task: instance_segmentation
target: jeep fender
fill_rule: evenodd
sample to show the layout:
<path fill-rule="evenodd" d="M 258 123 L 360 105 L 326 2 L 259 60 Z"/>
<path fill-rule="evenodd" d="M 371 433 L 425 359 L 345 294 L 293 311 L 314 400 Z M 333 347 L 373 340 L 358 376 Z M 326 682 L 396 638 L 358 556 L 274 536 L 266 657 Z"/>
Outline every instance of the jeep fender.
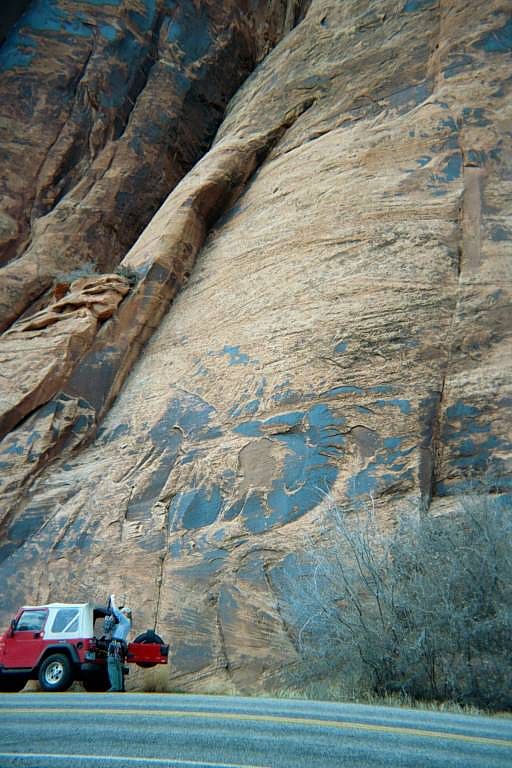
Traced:
<path fill-rule="evenodd" d="M 55 653 L 67 653 L 74 664 L 80 665 L 80 659 L 76 647 L 71 643 L 54 643 L 56 644 L 49 645 L 45 647 L 37 663 L 36 667 L 38 668 L 42 662 L 46 657 Z"/>

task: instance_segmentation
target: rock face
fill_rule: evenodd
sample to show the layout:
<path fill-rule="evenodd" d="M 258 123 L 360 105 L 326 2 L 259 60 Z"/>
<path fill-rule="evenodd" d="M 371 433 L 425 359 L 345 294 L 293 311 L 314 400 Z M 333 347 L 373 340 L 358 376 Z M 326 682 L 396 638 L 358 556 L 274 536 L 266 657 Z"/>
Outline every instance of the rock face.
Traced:
<path fill-rule="evenodd" d="M 120 302 L 129 290 L 127 281 L 118 275 L 106 275 L 101 277 L 76 279 L 68 286 L 59 283 L 55 292 L 60 297 L 38 312 L 13 324 L 0 338 L 0 364 L 3 370 L 2 395 L 0 402 L 0 435 L 4 435 L 28 414 L 57 394 L 80 358 L 92 344 L 99 324 L 112 316 Z"/>
<path fill-rule="evenodd" d="M 6 332 L 1 338 L 3 439 L 0 443 L 0 572 L 5 588 L 1 611 L 4 623 L 17 604 L 55 599 L 101 599 L 112 590 L 125 593 L 135 609 L 136 629 L 154 626 L 171 641 L 171 685 L 191 690 L 233 684 L 243 691 L 271 685 L 296 652 L 284 585 L 296 567 L 305 529 L 321 538 L 326 494 L 349 512 L 372 503 L 385 523 L 406 507 L 450 509 L 461 493 L 510 492 L 512 379 L 511 328 L 512 21 L 506 0 L 481 3 L 458 0 L 314 0 L 310 3 L 162 3 L 144 15 L 135 2 L 100 6 L 84 2 L 79 19 L 66 2 L 32 2 L 1 48 L 6 164 L 1 217 L 4 267 L 0 272 L 1 309 Z M 109 271 L 120 263 L 130 282 L 112 274 L 71 284 L 67 295 L 46 294 L 58 274 L 86 266 Z M 42 5 L 53 9 L 51 26 L 37 21 Z M 227 101 L 252 69 L 226 110 Z"/>
<path fill-rule="evenodd" d="M 171 189 L 195 163 L 211 143 L 229 98 L 261 57 L 300 16 L 300 3 L 258 0 L 254 3 L 206 0 L 178 2 L 174 0 L 115 0 L 107 4 L 85 1 L 77 11 L 76 3 L 63 0 L 33 0 L 10 34 L 0 53 L 2 119 L 0 124 L 3 153 L 2 206 L 0 217 L 0 264 L 16 263 L 2 270 L 0 288 L 0 329 L 8 324 L 49 287 L 57 274 L 90 264 L 102 271 L 115 267 Z"/>

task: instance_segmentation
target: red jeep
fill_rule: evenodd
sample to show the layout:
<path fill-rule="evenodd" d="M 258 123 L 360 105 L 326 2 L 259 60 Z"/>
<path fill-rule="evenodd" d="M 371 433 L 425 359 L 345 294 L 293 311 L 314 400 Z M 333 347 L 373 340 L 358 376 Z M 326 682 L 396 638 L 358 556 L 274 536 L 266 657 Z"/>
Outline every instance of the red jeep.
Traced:
<path fill-rule="evenodd" d="M 103 621 L 108 612 L 107 608 L 89 603 L 75 604 L 54 603 L 41 606 L 24 606 L 10 623 L 10 627 L 0 638 L 0 692 L 19 692 L 29 679 L 38 679 L 43 691 L 66 691 L 75 680 L 80 680 L 87 691 L 106 691 L 109 687 L 106 658 L 107 654 L 108 640 L 103 633 Z M 154 631 L 149 630 L 128 644 L 127 661 L 145 667 L 168 663 L 168 647 Z M 124 666 L 124 673 L 128 674 L 128 668 Z"/>

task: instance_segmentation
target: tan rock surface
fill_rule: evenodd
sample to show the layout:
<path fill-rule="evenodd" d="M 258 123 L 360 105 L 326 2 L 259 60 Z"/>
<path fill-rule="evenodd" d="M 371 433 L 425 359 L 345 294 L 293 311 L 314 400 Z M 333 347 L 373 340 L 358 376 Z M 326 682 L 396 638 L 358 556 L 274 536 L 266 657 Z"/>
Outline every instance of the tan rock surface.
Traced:
<path fill-rule="evenodd" d="M 7 466 L 0 571 L 9 595 L 3 614 L 20 602 L 125 592 L 135 609 L 137 630 L 154 625 L 171 643 L 171 684 L 190 690 L 232 684 L 245 691 L 272 684 L 284 664 L 295 657 L 295 642 L 283 574 L 298 573 L 297 553 L 304 530 L 322 531 L 323 494 L 331 494 L 348 512 L 372 502 L 384 523 L 407 506 L 449 508 L 467 488 L 504 494 L 510 489 L 512 375 L 510 310 L 511 112 L 510 18 L 504 1 L 466 3 L 461 0 L 385 2 L 315 0 L 304 19 L 261 63 L 233 100 L 212 149 L 172 193 L 123 261 L 140 279 L 112 322 L 106 323 L 61 395 L 12 431 L 0 444 L 0 462 Z M 38 457 L 37 478 L 28 469 L 35 432 L 53 456 L 64 449 L 63 458 L 45 470 Z M 91 446 L 75 449 L 119 392 Z M 167 306 L 190 272 L 190 280 L 165 315 Z M 66 414 L 51 437 L 52 420 L 57 412 Z"/>
<path fill-rule="evenodd" d="M 16 323 L 0 337 L 0 436 L 4 436 L 30 413 L 48 401 L 65 386 L 66 381 L 80 359 L 91 346 L 99 325 L 112 316 L 129 289 L 126 279 L 116 275 L 106 275 L 99 278 L 83 278 L 73 281 L 64 296 L 50 304 L 44 309 Z"/>

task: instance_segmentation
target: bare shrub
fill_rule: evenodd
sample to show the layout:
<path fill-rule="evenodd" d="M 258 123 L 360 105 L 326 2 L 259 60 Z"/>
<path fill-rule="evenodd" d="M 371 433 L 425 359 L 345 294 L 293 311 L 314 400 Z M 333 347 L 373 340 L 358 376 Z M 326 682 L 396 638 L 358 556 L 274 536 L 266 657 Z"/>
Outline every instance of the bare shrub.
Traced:
<path fill-rule="evenodd" d="M 145 669 L 143 673 L 143 679 L 141 689 L 145 692 L 162 693 L 171 692 L 172 688 L 170 682 L 169 668 L 165 665 L 158 665 L 152 668 Z"/>
<path fill-rule="evenodd" d="M 372 508 L 363 515 L 345 514 L 333 505 L 329 511 L 331 529 L 320 538 L 330 535 L 330 545 L 318 549 L 318 543 L 308 542 L 299 575 L 287 584 L 288 622 L 292 625 L 300 662 L 288 671 L 290 682 L 324 680 L 342 683 L 348 695 L 395 694 L 426 700 L 449 700 L 494 709 L 512 707 L 512 667 L 510 657 L 512 630 L 512 519 L 506 497 L 490 496 L 467 497 L 452 515 L 435 516 L 407 512 L 392 533 L 379 533 Z"/>

